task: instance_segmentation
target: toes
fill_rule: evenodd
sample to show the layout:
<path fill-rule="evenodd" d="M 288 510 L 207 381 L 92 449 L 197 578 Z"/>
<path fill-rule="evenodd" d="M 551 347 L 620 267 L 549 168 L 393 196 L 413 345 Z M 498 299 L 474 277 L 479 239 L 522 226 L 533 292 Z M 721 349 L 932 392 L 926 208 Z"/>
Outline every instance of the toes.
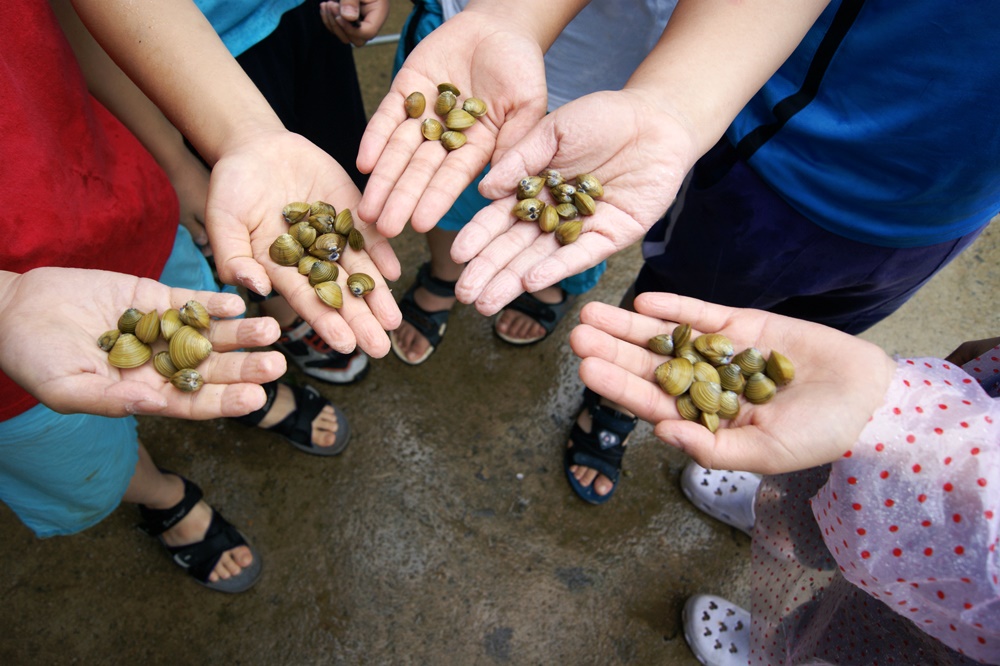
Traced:
<path fill-rule="evenodd" d="M 613 485 L 607 477 L 603 475 L 595 476 L 597 477 L 593 484 L 594 491 L 599 495 L 603 496 L 608 494 L 613 489 Z"/>
<path fill-rule="evenodd" d="M 339 424 L 336 417 L 336 412 L 331 405 L 326 405 L 312 422 L 312 440 L 315 445 L 323 447 L 332 446 L 336 441 L 337 432 L 339 428 Z"/>

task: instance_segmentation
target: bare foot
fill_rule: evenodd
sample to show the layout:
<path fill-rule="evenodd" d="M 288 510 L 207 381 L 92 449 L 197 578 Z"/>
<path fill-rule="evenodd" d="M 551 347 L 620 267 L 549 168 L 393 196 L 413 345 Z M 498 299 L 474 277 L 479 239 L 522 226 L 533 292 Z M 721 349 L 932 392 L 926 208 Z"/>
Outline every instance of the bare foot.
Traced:
<path fill-rule="evenodd" d="M 413 326 L 404 319 L 398 328 L 390 333 L 390 337 L 396 348 L 400 351 L 412 362 L 418 361 L 427 351 L 430 347 L 430 342 Z M 453 297 L 443 297 L 433 294 L 423 287 L 419 285 L 413 295 L 416 304 L 422 309 L 428 312 L 437 312 L 451 309 L 457 299 Z"/>
<path fill-rule="evenodd" d="M 311 436 L 313 444 L 318 447 L 328 447 L 335 444 L 339 425 L 332 405 L 327 404 L 313 420 Z M 263 430 L 279 423 L 296 408 L 293 392 L 288 385 L 279 382 L 278 391 L 271 409 L 258 425 Z"/>
<path fill-rule="evenodd" d="M 506 308 L 501 311 L 495 325 L 497 332 L 519 341 L 533 341 L 543 338 L 546 334 L 546 329 L 534 319 L 528 315 L 512 308 Z M 547 304 L 557 304 L 562 302 L 566 296 L 565 292 L 558 286 L 552 286 L 531 294 L 540 301 Z"/>

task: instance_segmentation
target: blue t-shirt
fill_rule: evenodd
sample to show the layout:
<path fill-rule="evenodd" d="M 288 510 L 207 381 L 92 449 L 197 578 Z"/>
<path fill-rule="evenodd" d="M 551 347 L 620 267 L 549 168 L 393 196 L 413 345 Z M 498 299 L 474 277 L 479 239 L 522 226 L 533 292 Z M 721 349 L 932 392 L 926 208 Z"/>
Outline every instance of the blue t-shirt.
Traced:
<path fill-rule="evenodd" d="M 739 114 L 726 135 L 734 145 L 758 127 L 775 122 L 774 105 L 803 89 L 810 68 L 829 51 L 836 35 L 843 35 L 814 93 L 752 156 L 748 163 L 797 210 L 827 230 L 858 241 L 889 247 L 920 247 L 954 239 L 985 225 L 1000 209 L 1000 59 L 995 52 L 1000 32 L 1000 6 L 993 0 L 968 0 L 957 5 L 933 0 L 913 0 L 904 4 L 887 0 L 834 0 L 783 66 Z M 851 6 L 860 8 L 852 22 L 846 17 Z"/>
<path fill-rule="evenodd" d="M 275 30 L 285 12 L 300 5 L 305 0 L 265 0 L 258 2 L 243 2 L 228 0 L 194 0 L 196 4 L 209 21 L 233 56 L 238 56 L 262 40 Z"/>

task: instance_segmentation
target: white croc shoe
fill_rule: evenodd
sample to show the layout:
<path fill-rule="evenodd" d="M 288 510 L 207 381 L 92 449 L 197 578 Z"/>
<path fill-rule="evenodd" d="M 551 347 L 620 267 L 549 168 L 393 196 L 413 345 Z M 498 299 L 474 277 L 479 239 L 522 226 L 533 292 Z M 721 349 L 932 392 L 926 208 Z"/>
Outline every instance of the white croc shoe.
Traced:
<path fill-rule="evenodd" d="M 685 468 L 681 477 L 681 486 L 684 493 L 693 504 L 706 513 L 723 522 L 739 529 L 749 535 L 755 522 L 754 499 L 762 477 L 755 473 L 729 470 L 709 470 L 692 461 Z"/>
<path fill-rule="evenodd" d="M 706 666 L 748 666 L 750 659 L 749 653 L 750 641 L 750 613 L 720 597 L 712 595 L 694 595 L 686 602 L 683 612 L 683 622 L 685 639 L 698 661 Z"/>

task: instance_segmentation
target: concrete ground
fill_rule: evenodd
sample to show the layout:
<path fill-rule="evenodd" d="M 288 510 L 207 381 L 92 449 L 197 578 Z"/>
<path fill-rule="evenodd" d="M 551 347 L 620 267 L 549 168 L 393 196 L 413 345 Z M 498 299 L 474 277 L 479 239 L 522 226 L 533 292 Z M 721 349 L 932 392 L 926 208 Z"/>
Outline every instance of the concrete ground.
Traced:
<path fill-rule="evenodd" d="M 549 340 L 520 350 L 497 341 L 488 320 L 468 306 L 457 306 L 439 352 L 425 366 L 408 367 L 392 356 L 375 361 L 368 377 L 355 387 L 320 387 L 346 411 L 356 434 L 345 454 L 331 460 L 302 454 L 278 438 L 222 420 L 196 423 L 150 418 L 141 420 L 141 436 L 159 464 L 197 480 L 212 503 L 244 530 L 263 556 L 266 574 L 252 591 L 234 597 L 207 591 L 182 575 L 155 541 L 137 532 L 135 508 L 123 505 L 100 525 L 73 537 L 38 540 L 0 505 L 0 664 L 565 664 L 695 664 L 680 627 L 680 610 L 687 596 L 705 590 L 747 605 L 750 587 L 749 538 L 696 510 L 682 495 L 677 481 L 687 459 L 659 443 L 641 423 L 625 460 L 625 477 L 612 503 L 592 508 L 571 494 L 562 471 L 562 449 L 579 403 L 578 361 L 566 343 L 577 309 Z M 863 335 L 894 354 L 943 356 L 965 340 L 994 336 L 1000 323 L 991 305 L 1000 277 L 1000 229 L 995 225 L 893 317 Z M 357 57 L 372 109 L 389 83 L 391 44 L 360 49 Z M 615 256 L 592 298 L 616 304 L 641 263 L 637 246 Z M 422 241 L 408 230 L 394 243 L 405 270 L 396 292 L 406 288 L 427 253 Z M 410 3 L 395 0 L 386 33 L 397 32 Z"/>

